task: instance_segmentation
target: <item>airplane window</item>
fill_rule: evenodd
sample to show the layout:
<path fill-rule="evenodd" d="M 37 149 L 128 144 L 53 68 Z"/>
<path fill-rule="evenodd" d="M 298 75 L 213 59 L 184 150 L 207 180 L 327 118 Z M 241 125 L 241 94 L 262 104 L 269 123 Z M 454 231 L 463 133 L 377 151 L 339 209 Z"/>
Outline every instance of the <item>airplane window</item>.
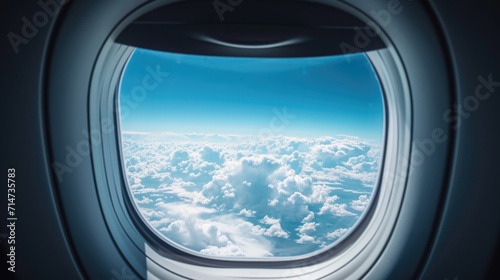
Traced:
<path fill-rule="evenodd" d="M 243 258 L 272 258 L 305 256 L 332 248 L 354 229 L 370 206 L 376 189 L 384 148 L 385 115 L 383 94 L 378 77 L 365 53 L 331 56 L 284 58 L 247 58 L 192 55 L 135 49 L 122 74 L 118 98 L 123 166 L 131 199 L 146 225 L 169 245 L 206 257 Z"/>

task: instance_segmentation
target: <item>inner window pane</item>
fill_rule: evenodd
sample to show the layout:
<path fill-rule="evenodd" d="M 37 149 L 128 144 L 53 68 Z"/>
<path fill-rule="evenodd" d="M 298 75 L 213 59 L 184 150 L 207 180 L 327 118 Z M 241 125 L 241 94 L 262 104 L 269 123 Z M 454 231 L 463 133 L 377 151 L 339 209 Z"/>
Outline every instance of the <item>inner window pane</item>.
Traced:
<path fill-rule="evenodd" d="M 133 200 L 145 221 L 169 244 L 207 256 L 265 258 L 299 256 L 315 252 L 331 246 L 353 228 L 369 205 L 379 172 L 384 140 L 384 112 L 382 91 L 376 73 L 365 54 L 301 58 L 242 58 L 187 55 L 136 49 L 127 64 L 120 83 L 119 100 L 122 151 L 126 176 Z"/>

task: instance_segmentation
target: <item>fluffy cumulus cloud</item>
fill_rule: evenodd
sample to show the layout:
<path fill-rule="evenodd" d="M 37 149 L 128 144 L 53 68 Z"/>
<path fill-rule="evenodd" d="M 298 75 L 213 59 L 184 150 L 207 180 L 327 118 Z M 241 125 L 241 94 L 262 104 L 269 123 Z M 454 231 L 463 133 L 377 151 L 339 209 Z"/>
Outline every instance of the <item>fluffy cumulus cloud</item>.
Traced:
<path fill-rule="evenodd" d="M 351 207 L 356 210 L 359 211 L 364 211 L 368 205 L 369 201 L 368 195 L 360 195 L 358 199 L 351 202 Z"/>
<path fill-rule="evenodd" d="M 347 228 L 338 228 L 333 231 L 326 234 L 326 237 L 329 239 L 337 239 L 344 235 L 344 234 L 348 232 L 349 229 Z"/>
<path fill-rule="evenodd" d="M 158 233 L 170 241 L 187 249 L 207 255 L 249 257 L 292 256 L 306 254 L 332 244 L 346 233 L 354 225 L 368 205 L 378 175 L 381 153 L 381 146 L 358 138 L 342 137 L 301 138 L 280 136 L 257 139 L 247 136 L 162 133 L 149 134 L 125 133 L 122 137 L 125 168 L 130 189 L 140 212 Z"/>
<path fill-rule="evenodd" d="M 329 197 L 325 202 L 321 208 L 319 212 L 320 216 L 322 214 L 329 213 L 333 215 L 342 217 L 343 216 L 355 216 L 355 214 L 347 210 L 347 204 L 332 203 L 339 198 L 336 196 L 332 197 Z"/>

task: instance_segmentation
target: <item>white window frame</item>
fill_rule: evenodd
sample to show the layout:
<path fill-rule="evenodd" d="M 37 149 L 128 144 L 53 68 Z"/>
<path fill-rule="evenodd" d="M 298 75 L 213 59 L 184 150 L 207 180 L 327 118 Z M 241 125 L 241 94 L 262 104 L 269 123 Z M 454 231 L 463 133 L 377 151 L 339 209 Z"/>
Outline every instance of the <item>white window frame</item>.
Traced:
<path fill-rule="evenodd" d="M 389 48 L 370 52 L 367 55 L 376 71 L 383 89 L 385 104 L 385 148 L 379 176 L 377 191 L 372 194 L 372 201 L 365 217 L 360 218 L 361 225 L 355 230 L 344 237 L 345 241 L 342 246 L 335 246 L 327 251 L 327 255 L 320 258 L 313 256 L 294 261 L 292 265 L 283 265 L 282 260 L 274 261 L 269 259 L 268 263 L 276 263 L 275 267 L 260 268 L 250 261 L 248 268 L 240 266 L 229 267 L 232 262 L 228 261 L 228 267 L 223 268 L 213 263 L 214 259 L 204 258 L 197 262 L 185 262 L 191 257 L 187 255 L 178 256 L 147 241 L 143 236 L 145 229 L 138 229 L 137 222 L 123 218 L 119 221 L 133 242 L 144 254 L 147 262 L 148 278 L 171 279 L 178 277 L 193 279 L 315 279 L 323 278 L 342 279 L 362 278 L 377 260 L 384 248 L 391 234 L 398 216 L 405 190 L 405 186 L 409 165 L 411 137 L 411 102 L 408 84 L 402 65 L 394 48 Z M 117 101 L 117 88 L 122 71 L 134 48 L 116 44 L 110 40 L 103 48 L 97 62 L 91 89 L 90 101 L 91 107 L 90 122 L 91 128 L 104 130 L 102 119 L 114 120 L 117 129 L 115 134 L 102 134 L 102 146 L 97 153 L 93 153 L 93 160 L 97 177 L 106 178 L 109 189 L 99 189 L 99 193 L 108 192 L 100 198 L 102 204 L 124 213 L 121 217 L 134 214 L 132 198 L 126 192 L 129 188 L 123 186 L 127 183 L 122 167 Z"/>

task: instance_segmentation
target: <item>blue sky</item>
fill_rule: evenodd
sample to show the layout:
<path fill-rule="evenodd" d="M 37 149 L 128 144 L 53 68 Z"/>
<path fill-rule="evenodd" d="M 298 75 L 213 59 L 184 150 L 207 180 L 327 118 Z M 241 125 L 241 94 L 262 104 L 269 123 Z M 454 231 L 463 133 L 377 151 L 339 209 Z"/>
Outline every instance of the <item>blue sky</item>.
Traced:
<path fill-rule="evenodd" d="M 381 142 L 383 126 L 383 107 L 381 91 L 377 77 L 369 61 L 364 54 L 350 55 L 350 62 L 342 56 L 303 58 L 230 58 L 177 54 L 137 49 L 130 59 L 123 74 L 120 92 L 120 106 L 130 109 L 126 117 L 122 119 L 122 129 L 126 131 L 154 132 L 165 131 L 180 133 L 204 133 L 250 135 L 256 135 L 263 129 L 270 128 L 270 121 L 276 117 L 275 110 L 282 111 L 286 108 L 286 112 L 294 116 L 278 134 L 286 136 L 313 137 L 341 135 L 352 135 Z M 133 87 L 142 85 L 144 77 L 148 74 L 147 67 L 169 73 L 168 77 L 163 79 L 156 88 L 147 92 L 146 98 L 129 103 L 125 102 L 126 98 L 130 99 Z"/>

